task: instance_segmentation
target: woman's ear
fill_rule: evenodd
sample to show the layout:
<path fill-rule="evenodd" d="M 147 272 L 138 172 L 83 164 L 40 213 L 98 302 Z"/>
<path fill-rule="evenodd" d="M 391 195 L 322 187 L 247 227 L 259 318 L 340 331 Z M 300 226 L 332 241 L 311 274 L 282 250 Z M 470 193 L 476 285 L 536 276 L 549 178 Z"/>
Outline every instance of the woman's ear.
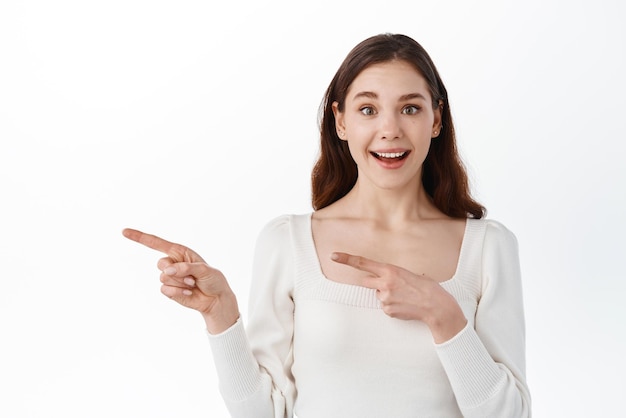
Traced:
<path fill-rule="evenodd" d="M 443 100 L 439 99 L 437 107 L 434 110 L 434 119 L 432 129 L 432 138 L 436 138 L 440 134 L 443 127 L 442 122 L 442 112 L 444 104 Z"/>
<path fill-rule="evenodd" d="M 338 137 L 342 140 L 346 140 L 346 133 L 344 121 L 344 114 L 339 109 L 339 103 L 335 101 L 332 104 L 332 109 L 334 116 L 335 120 L 335 124 Z"/>

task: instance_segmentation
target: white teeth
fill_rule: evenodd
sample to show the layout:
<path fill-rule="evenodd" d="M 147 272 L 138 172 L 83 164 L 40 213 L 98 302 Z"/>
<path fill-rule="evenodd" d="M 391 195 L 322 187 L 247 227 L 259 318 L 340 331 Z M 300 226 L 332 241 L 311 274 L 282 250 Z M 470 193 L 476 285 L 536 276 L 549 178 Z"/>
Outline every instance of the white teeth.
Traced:
<path fill-rule="evenodd" d="M 387 153 L 381 153 L 377 152 L 375 153 L 378 157 L 387 158 L 398 158 L 403 156 L 406 152 Z"/>

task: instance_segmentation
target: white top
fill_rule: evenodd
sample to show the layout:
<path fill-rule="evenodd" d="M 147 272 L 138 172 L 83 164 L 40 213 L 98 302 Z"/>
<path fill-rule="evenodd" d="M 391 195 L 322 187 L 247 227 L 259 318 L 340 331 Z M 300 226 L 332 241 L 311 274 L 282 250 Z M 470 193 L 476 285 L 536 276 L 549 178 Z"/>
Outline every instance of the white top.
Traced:
<path fill-rule="evenodd" d="M 492 220 L 468 219 L 456 271 L 453 277 L 440 285 L 459 302 L 469 324 L 452 339 L 442 344 L 435 344 L 427 326 L 420 322 L 390 318 L 382 310 L 374 289 L 330 281 L 323 275 L 311 233 L 311 214 L 281 216 L 268 223 L 259 236 L 254 261 L 247 334 L 241 320 L 223 333 L 209 338 L 220 382 L 220 391 L 233 418 L 317 418 L 530 417 L 530 397 L 525 379 L 525 338 L 522 293 L 516 237 L 502 225 Z"/>

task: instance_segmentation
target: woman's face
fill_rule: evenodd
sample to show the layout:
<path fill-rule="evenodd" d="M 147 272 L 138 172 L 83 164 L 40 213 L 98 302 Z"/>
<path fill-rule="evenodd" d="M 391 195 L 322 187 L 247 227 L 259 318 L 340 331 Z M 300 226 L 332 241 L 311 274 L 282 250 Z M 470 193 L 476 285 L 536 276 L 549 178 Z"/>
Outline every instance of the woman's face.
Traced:
<path fill-rule="evenodd" d="M 405 61 L 392 61 L 369 66 L 354 79 L 347 92 L 343 111 L 339 111 L 337 102 L 333 103 L 337 131 L 340 138 L 347 141 L 352 156 L 358 167 L 358 182 L 367 181 L 383 189 L 410 187 L 415 191 L 421 182 L 421 168 L 430 148 L 431 138 L 438 136 L 441 125 L 441 114 L 439 108 L 433 109 L 431 95 L 426 81 L 414 67 Z"/>

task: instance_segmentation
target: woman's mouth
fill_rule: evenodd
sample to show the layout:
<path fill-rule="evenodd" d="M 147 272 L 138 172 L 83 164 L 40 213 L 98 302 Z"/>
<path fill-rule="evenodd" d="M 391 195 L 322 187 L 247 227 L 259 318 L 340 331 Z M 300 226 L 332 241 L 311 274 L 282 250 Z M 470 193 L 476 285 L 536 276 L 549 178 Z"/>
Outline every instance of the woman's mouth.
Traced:
<path fill-rule="evenodd" d="M 403 159 L 407 157 L 410 151 L 396 152 L 378 152 L 372 151 L 371 154 L 373 156 L 377 159 L 383 161 L 398 161 Z"/>

